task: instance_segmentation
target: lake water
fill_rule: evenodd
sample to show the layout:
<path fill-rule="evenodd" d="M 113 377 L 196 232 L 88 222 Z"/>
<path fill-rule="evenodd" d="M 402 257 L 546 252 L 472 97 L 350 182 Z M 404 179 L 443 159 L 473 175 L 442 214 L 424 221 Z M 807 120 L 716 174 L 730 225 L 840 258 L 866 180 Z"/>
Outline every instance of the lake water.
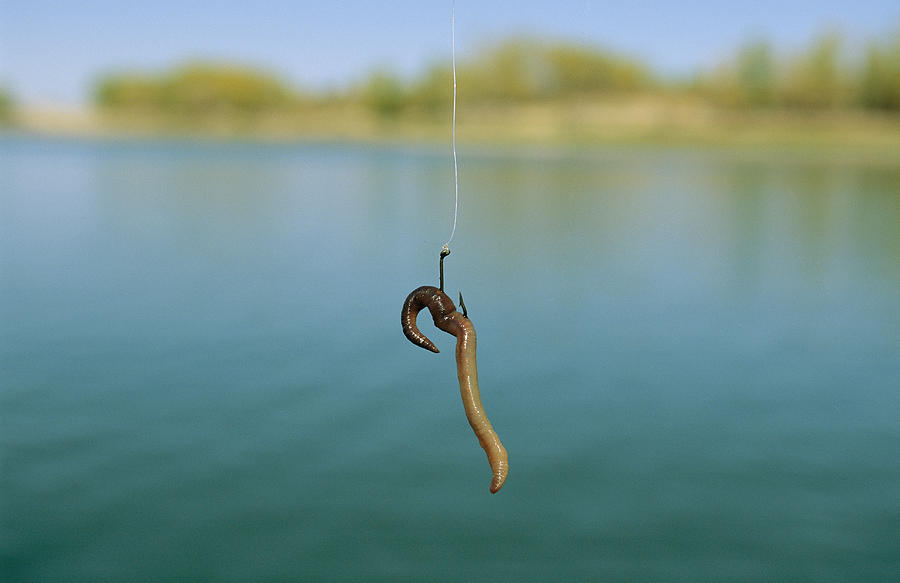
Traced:
<path fill-rule="evenodd" d="M 477 335 L 484 406 L 510 453 L 511 474 L 501 493 L 491 496 L 489 467 L 463 415 L 452 354 L 454 340 L 422 317 L 419 325 L 443 350 L 438 356 L 410 345 L 400 331 L 399 308 L 410 289 L 437 282 L 437 255 L 450 230 L 453 197 L 449 153 L 415 146 L 55 140 L 9 136 L 0 139 L 0 320 L 3 581 L 700 581 L 897 581 L 900 570 L 900 162 L 821 152 L 632 147 L 508 152 L 462 147 L 460 225 L 446 264 L 448 291 L 463 290 Z"/>

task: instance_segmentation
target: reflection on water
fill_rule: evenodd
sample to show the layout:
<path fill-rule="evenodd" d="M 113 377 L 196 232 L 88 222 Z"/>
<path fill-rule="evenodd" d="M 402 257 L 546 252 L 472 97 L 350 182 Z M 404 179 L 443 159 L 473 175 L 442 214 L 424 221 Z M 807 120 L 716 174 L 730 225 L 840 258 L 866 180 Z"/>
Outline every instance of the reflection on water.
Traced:
<path fill-rule="evenodd" d="M 412 287 L 435 282 L 437 253 L 449 232 L 453 189 L 446 152 L 409 147 L 168 142 L 64 141 L 0 138 L 0 312 L 2 316 L 3 580 L 459 580 L 464 578 L 666 580 L 680 579 L 885 581 L 900 568 L 894 535 L 900 514 L 900 464 L 896 460 L 900 395 L 900 165 L 803 152 L 718 152 L 684 149 L 470 152 L 461 156 L 461 223 L 447 265 L 449 289 L 462 288 L 478 333 L 484 402 L 511 455 L 511 477 L 499 496 L 488 495 L 489 469 L 463 417 L 452 364 L 452 338 L 432 332 L 443 352 L 436 356 L 414 349 L 399 332 L 399 304 Z"/>

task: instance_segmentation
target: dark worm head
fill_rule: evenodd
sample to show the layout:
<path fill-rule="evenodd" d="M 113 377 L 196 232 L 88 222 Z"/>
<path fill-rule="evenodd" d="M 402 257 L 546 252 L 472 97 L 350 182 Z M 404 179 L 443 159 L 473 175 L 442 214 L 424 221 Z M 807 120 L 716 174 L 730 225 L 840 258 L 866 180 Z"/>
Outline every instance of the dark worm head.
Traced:
<path fill-rule="evenodd" d="M 440 350 L 418 329 L 416 322 L 416 316 L 423 308 L 428 307 L 436 325 L 452 313 L 456 311 L 456 307 L 450 298 L 438 288 L 433 286 L 421 286 L 410 293 L 404 302 L 401 313 L 401 323 L 404 334 L 414 344 L 436 353 Z"/>

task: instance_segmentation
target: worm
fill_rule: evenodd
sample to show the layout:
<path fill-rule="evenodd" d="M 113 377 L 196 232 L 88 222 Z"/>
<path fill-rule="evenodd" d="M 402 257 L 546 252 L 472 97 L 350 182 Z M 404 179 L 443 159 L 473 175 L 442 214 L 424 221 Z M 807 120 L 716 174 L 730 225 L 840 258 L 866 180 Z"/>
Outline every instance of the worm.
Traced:
<path fill-rule="evenodd" d="M 438 348 L 418 329 L 415 316 L 425 307 L 429 309 L 436 327 L 456 337 L 456 363 L 461 395 L 467 419 L 487 457 L 493 474 L 489 492 L 496 493 L 503 485 L 509 472 L 508 453 L 488 419 L 481 401 L 477 375 L 476 354 L 476 333 L 473 325 L 466 315 L 457 311 L 453 302 L 441 289 L 431 286 L 422 286 L 412 291 L 404 302 L 401 314 L 402 331 L 411 342 L 432 352 L 439 352 Z"/>

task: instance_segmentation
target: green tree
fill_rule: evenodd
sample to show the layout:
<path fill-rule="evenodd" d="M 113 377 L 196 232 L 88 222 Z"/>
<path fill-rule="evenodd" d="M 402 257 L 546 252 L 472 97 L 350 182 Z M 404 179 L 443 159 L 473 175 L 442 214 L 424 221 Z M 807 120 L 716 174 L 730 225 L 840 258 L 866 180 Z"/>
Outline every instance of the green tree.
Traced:
<path fill-rule="evenodd" d="M 101 79 L 94 89 L 94 102 L 102 108 L 113 110 L 145 110 L 161 113 L 175 113 L 196 115 L 226 113 L 255 113 L 284 107 L 292 101 L 292 91 L 282 82 L 273 76 L 244 67 L 218 64 L 190 64 L 163 75 L 155 77 L 131 74 L 112 75 Z"/>
<path fill-rule="evenodd" d="M 859 101 L 862 107 L 889 110 L 900 110 L 900 30 L 893 37 L 884 43 L 872 43 L 868 48 L 859 78 Z"/>
<path fill-rule="evenodd" d="M 189 113 L 230 112 L 256 113 L 265 110 L 277 109 L 286 105 L 290 100 L 291 91 L 281 81 L 270 75 L 242 67 L 212 64 L 192 64 L 177 70 L 164 81 L 162 101 L 167 109 Z"/>
<path fill-rule="evenodd" d="M 465 89 L 460 95 L 460 100 L 475 102 L 518 101 L 537 97 L 541 92 L 541 80 L 537 54 L 533 43 L 522 39 L 507 42 L 491 50 L 485 51 L 484 55 L 476 61 L 466 64 L 459 69 L 459 85 Z"/>
<path fill-rule="evenodd" d="M 736 80 L 741 104 L 757 107 L 762 106 L 770 106 L 774 103 L 776 96 L 776 65 L 772 49 L 768 42 L 761 39 L 747 44 L 740 49 L 737 56 L 736 71 Z"/>
<path fill-rule="evenodd" d="M 103 109 L 128 109 L 157 110 L 162 106 L 163 96 L 163 84 L 161 80 L 137 75 L 111 75 L 102 79 L 96 84 L 93 94 L 94 103 Z"/>
<path fill-rule="evenodd" d="M 12 120 L 14 105 L 12 97 L 6 89 L 0 87 L 0 125 L 8 125 Z"/>
<path fill-rule="evenodd" d="M 839 34 L 831 33 L 823 36 L 815 42 L 809 51 L 794 62 L 788 69 L 781 97 L 784 103 L 789 106 L 811 108 L 832 108 L 845 102 L 846 88 L 839 65 L 841 41 Z"/>
<path fill-rule="evenodd" d="M 362 87 L 362 98 L 365 104 L 374 112 L 380 116 L 387 117 L 393 117 L 401 113 L 406 106 L 407 102 L 406 92 L 402 82 L 395 74 L 383 70 L 372 73 Z"/>
<path fill-rule="evenodd" d="M 528 39 L 520 39 L 507 42 L 490 51 L 480 60 L 462 68 L 459 81 L 466 86 L 465 98 L 474 101 L 517 101 L 533 99 L 566 97 L 574 95 L 632 91 L 650 88 L 653 84 L 652 77 L 648 70 L 636 62 L 589 47 L 562 43 L 548 44 Z"/>
<path fill-rule="evenodd" d="M 452 91 L 451 70 L 446 64 L 438 64 L 428 68 L 419 80 L 413 84 L 408 93 L 407 100 L 408 105 L 432 113 L 449 110 L 450 104 L 450 96 Z"/>
<path fill-rule="evenodd" d="M 564 96 L 581 93 L 604 92 L 627 92 L 648 88 L 651 84 L 651 75 L 644 67 L 633 61 L 580 46 L 559 45 L 551 47 L 546 51 L 545 58 L 552 83 L 553 94 Z"/>

